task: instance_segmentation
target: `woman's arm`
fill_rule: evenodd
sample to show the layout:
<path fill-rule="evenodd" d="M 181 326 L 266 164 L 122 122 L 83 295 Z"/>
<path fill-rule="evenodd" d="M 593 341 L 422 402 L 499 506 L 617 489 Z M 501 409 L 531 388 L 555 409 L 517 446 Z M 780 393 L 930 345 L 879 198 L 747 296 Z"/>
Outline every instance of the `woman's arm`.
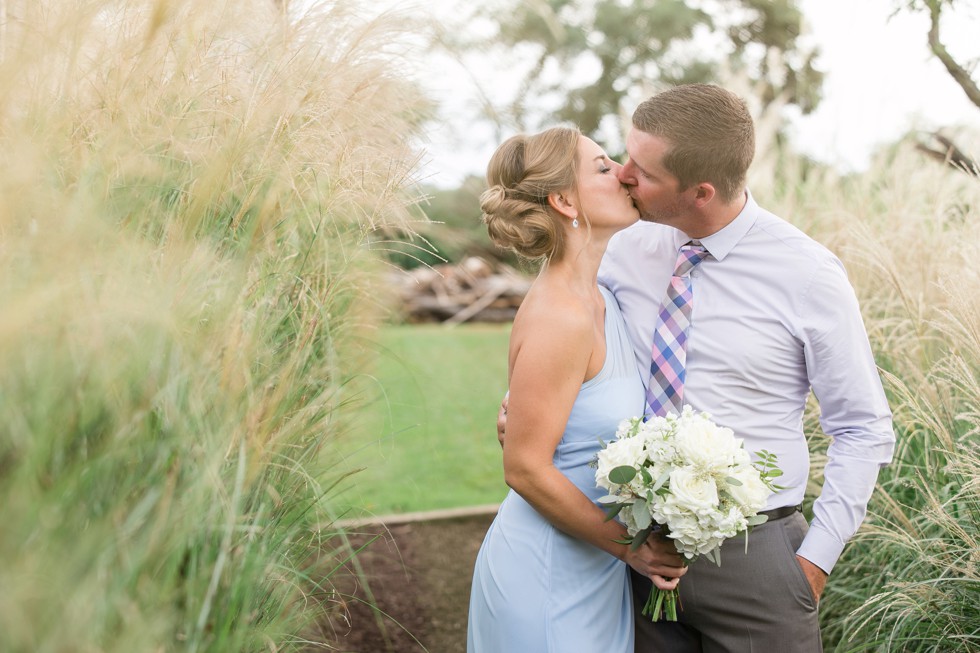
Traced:
<path fill-rule="evenodd" d="M 651 538 L 648 544 L 632 552 L 629 546 L 614 542 L 627 536 L 625 527 L 615 520 L 606 521 L 604 512 L 553 465 L 553 457 L 574 403 L 588 370 L 596 338 L 592 316 L 581 310 L 569 309 L 528 315 L 512 338 L 518 338 L 516 350 L 512 355 L 509 397 L 506 418 L 506 441 L 503 447 L 505 481 L 559 530 L 583 540 L 625 561 L 640 573 L 653 578 L 662 589 L 672 589 L 677 581 L 657 581 L 656 575 L 676 579 L 686 571 L 671 544 Z"/>

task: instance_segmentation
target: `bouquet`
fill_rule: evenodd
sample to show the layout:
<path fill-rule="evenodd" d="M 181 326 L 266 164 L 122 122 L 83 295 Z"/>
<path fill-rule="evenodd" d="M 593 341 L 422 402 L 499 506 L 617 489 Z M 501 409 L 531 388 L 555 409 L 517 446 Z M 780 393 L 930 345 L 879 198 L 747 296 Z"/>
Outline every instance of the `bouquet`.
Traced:
<path fill-rule="evenodd" d="M 720 546 L 723 541 L 767 521 L 767 516 L 758 514 L 765 506 L 768 496 L 779 488 L 772 481 L 783 473 L 776 467 L 776 456 L 766 451 L 758 452 L 759 460 L 754 462 L 730 429 L 717 426 L 707 413 L 697 413 L 685 405 L 680 416 L 670 413 L 665 417 L 652 417 L 646 421 L 637 417 L 624 420 L 619 426 L 616 440 L 604 445 L 597 455 L 596 484 L 610 493 L 598 500 L 607 507 L 607 520 L 618 516 L 627 529 L 628 538 L 620 542 L 638 549 L 658 525 L 666 537 L 670 537 L 687 564 L 702 555 L 720 566 Z M 641 614 L 655 621 L 664 618 L 669 621 L 677 621 L 677 590 L 663 591 L 654 586 Z"/>

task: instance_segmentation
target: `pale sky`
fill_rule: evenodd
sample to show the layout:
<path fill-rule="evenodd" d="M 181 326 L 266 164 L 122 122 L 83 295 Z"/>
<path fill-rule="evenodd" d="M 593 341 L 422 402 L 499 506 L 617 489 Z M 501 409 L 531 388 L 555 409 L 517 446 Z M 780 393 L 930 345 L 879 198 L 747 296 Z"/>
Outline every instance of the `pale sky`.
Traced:
<path fill-rule="evenodd" d="M 822 53 L 818 66 L 826 73 L 823 101 L 814 115 L 793 119 L 789 133 L 798 150 L 845 170 L 859 170 L 867 166 L 874 148 L 893 141 L 912 128 L 927 130 L 962 125 L 980 131 L 980 109 L 972 104 L 927 47 L 928 22 L 926 16 L 903 11 L 891 16 L 903 0 L 800 0 L 812 37 L 819 45 Z M 429 130 L 422 181 L 444 187 L 455 187 L 466 174 L 482 175 L 486 164 L 501 135 L 477 121 L 479 98 L 474 76 L 487 95 L 509 97 L 518 76 L 494 69 L 491 62 L 473 56 L 468 62 L 469 70 L 445 58 L 424 67 L 420 75 L 431 97 L 439 103 L 444 120 Z M 943 19 L 943 38 L 962 64 L 980 62 L 980 3 L 959 3 L 956 13 Z M 437 17 L 451 15 L 457 0 L 430 0 L 420 7 Z"/>
<path fill-rule="evenodd" d="M 799 120 L 792 133 L 799 149 L 821 160 L 853 169 L 864 168 L 875 145 L 894 141 L 911 128 L 930 129 L 959 124 L 980 128 L 980 108 L 974 106 L 927 47 L 928 21 L 925 15 L 903 11 L 889 18 L 898 2 L 890 0 L 803 0 L 801 6 L 822 51 L 821 66 L 827 73 L 824 88 L 825 98 L 815 114 Z M 962 65 L 980 60 L 980 3 L 961 2 L 956 13 L 944 18 L 941 24 L 941 36 Z"/>

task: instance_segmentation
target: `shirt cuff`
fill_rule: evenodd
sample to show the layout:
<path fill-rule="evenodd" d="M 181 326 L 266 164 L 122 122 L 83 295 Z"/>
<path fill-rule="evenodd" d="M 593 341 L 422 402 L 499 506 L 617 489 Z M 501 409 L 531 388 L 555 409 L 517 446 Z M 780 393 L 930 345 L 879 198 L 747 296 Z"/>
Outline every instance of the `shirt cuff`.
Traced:
<path fill-rule="evenodd" d="M 796 554 L 812 563 L 829 575 L 843 551 L 844 543 L 840 542 L 834 535 L 816 525 L 811 525 L 801 545 Z"/>

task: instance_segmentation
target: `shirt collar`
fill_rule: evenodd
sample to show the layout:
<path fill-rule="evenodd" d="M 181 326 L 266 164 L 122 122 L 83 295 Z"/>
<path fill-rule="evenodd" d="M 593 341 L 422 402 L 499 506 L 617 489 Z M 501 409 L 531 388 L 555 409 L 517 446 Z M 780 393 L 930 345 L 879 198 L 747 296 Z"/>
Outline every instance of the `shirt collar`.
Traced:
<path fill-rule="evenodd" d="M 727 225 L 717 232 L 700 240 L 701 245 L 705 247 L 714 259 L 722 261 L 748 232 L 757 220 L 759 208 L 748 189 L 746 189 L 746 203 L 738 215 Z M 683 245 L 691 240 L 687 235 L 678 230 L 675 237 L 678 250 Z"/>

